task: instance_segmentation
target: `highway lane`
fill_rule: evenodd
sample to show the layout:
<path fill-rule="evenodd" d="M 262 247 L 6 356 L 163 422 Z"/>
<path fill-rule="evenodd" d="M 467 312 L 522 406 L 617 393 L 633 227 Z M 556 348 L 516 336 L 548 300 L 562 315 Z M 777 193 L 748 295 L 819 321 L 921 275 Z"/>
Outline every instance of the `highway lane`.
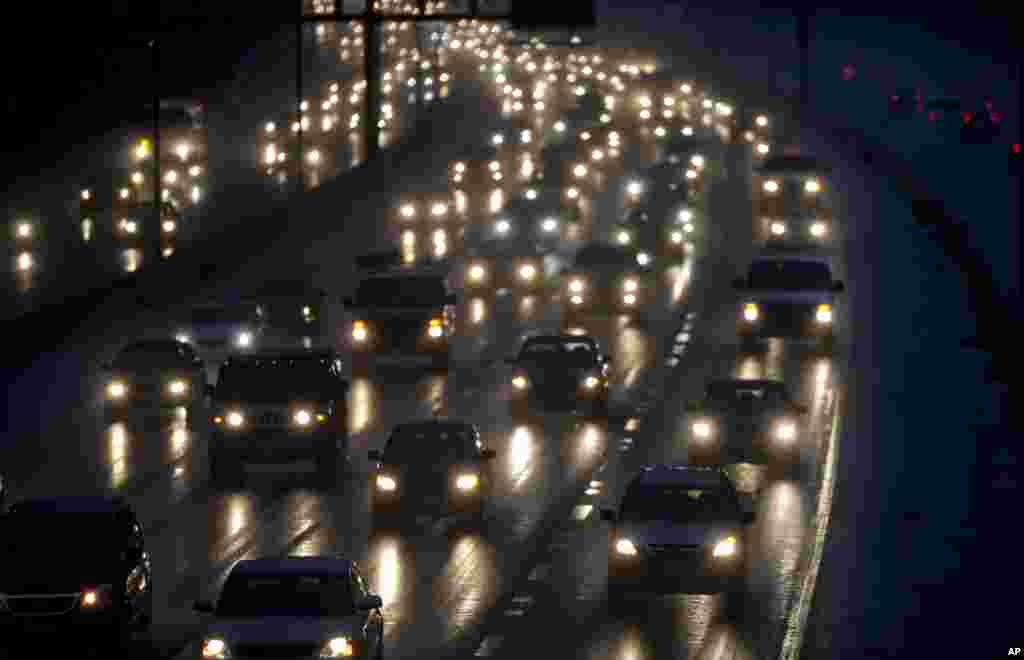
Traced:
<path fill-rule="evenodd" d="M 150 420 L 104 428 L 98 418 L 96 401 L 51 426 L 61 445 L 51 447 L 62 456 L 28 482 L 21 478 L 15 495 L 107 490 L 126 494 L 146 521 L 156 568 L 158 598 L 156 637 L 161 654 L 172 654 L 194 629 L 195 619 L 187 609 L 191 600 L 206 593 L 238 557 L 289 552 L 344 551 L 367 561 L 372 583 L 380 587 L 395 614 L 387 642 L 402 655 L 465 638 L 467 629 L 496 597 L 507 574 L 517 566 L 530 538 L 545 527 L 546 516 L 584 483 L 609 442 L 595 428 L 567 429 L 557 423 L 533 433 L 508 427 L 502 394 L 507 381 L 497 370 L 485 371 L 478 367 L 512 350 L 525 329 L 558 327 L 555 309 L 539 304 L 522 319 L 522 304 L 503 303 L 488 311 L 482 329 L 484 341 L 459 351 L 459 368 L 447 376 L 428 376 L 404 382 L 392 376 L 354 382 L 352 393 L 352 478 L 334 493 L 305 492 L 301 479 L 253 479 L 242 493 L 213 494 L 205 486 L 204 428 L 189 429 L 183 420 Z M 438 394 L 445 398 L 451 415 L 466 414 L 483 423 L 487 439 L 498 451 L 498 492 L 491 520 L 482 534 L 454 537 L 417 533 L 381 540 L 367 538 L 365 479 L 361 479 L 366 448 L 379 446 L 391 422 L 428 415 Z M 349 229 L 313 246 L 297 261 L 292 253 L 287 263 L 317 264 L 316 276 L 333 292 L 340 282 L 350 283 L 347 263 L 360 247 Z M 645 348 L 637 332 L 624 332 L 619 337 L 602 336 L 616 361 L 640 372 L 659 353 L 653 341 Z M 272 252 L 247 270 L 265 276 L 269 262 L 281 269 L 283 260 Z M 615 392 L 618 403 L 628 402 L 633 393 L 628 385 Z M 116 343 L 108 342 L 93 355 L 114 350 Z M 113 327 L 111 334 L 123 341 L 128 333 Z M 445 595 L 442 608 L 434 602 L 435 593 Z M 81 389 L 96 392 L 98 383 L 93 381 Z"/>
<path fill-rule="evenodd" d="M 742 354 L 735 338 L 736 295 L 729 285 L 752 254 L 747 161 L 733 148 L 727 178 L 711 197 L 713 237 L 706 257 L 698 259 L 685 313 L 694 315 L 681 360 L 664 382 L 663 397 L 656 408 L 642 418 L 632 441 L 614 451 L 607 466 L 578 499 L 572 513 L 561 521 L 553 542 L 535 557 L 530 576 L 509 590 L 487 624 L 484 641 L 472 656 L 510 658 L 538 651 L 536 631 L 559 631 L 545 638 L 544 651 L 558 657 L 639 659 L 648 658 L 764 658 L 778 656 L 789 616 L 808 564 L 812 526 L 821 483 L 820 473 L 836 413 L 835 396 L 843 385 L 843 353 L 828 357 L 800 345 L 774 340 L 763 353 Z M 685 403 L 699 397 L 707 380 L 714 377 L 781 378 L 810 409 L 801 430 L 799 466 L 789 470 L 742 464 L 728 469 L 758 517 L 754 525 L 751 569 L 742 593 L 731 595 L 691 594 L 653 599 L 647 607 L 639 600 L 635 617 L 619 620 L 609 617 L 604 598 L 607 575 L 608 525 L 599 521 L 599 507 L 617 507 L 625 484 L 644 463 L 706 461 L 713 453 L 691 438 Z"/>

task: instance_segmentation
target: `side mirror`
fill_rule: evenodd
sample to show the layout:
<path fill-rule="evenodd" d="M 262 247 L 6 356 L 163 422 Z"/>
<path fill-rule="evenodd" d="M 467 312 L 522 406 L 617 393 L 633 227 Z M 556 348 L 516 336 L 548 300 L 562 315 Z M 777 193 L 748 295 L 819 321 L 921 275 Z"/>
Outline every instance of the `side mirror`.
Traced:
<path fill-rule="evenodd" d="M 697 400 L 691 400 L 686 403 L 685 409 L 687 412 L 694 413 L 700 412 L 703 406 L 701 401 Z"/>
<path fill-rule="evenodd" d="M 368 459 L 372 461 L 381 462 L 383 458 L 382 452 L 379 450 L 369 450 L 367 453 Z"/>
<path fill-rule="evenodd" d="M 358 604 L 358 609 L 365 611 L 380 609 L 383 607 L 382 599 L 379 595 L 373 594 L 367 594 L 361 598 Z"/>
<path fill-rule="evenodd" d="M 617 521 L 617 515 L 615 511 L 611 509 L 601 509 L 600 516 L 602 521 L 607 522 L 613 523 Z"/>
<path fill-rule="evenodd" d="M 491 460 L 496 458 L 496 451 L 492 449 L 483 449 L 481 452 L 481 460 Z"/>
<path fill-rule="evenodd" d="M 745 278 L 735 278 L 732 282 L 733 288 L 742 290 L 747 288 L 747 283 Z"/>
<path fill-rule="evenodd" d="M 836 293 L 843 292 L 845 288 L 843 281 L 834 281 L 831 287 L 831 290 Z"/>
<path fill-rule="evenodd" d="M 448 304 L 457 304 L 458 300 L 457 294 L 451 293 L 446 296 L 445 301 Z"/>
<path fill-rule="evenodd" d="M 756 521 L 757 516 L 756 512 L 752 511 L 747 511 L 742 514 L 742 520 L 743 524 L 747 525 L 751 524 Z"/>
<path fill-rule="evenodd" d="M 206 600 L 197 600 L 193 605 L 193 610 L 200 613 L 214 613 L 214 605 L 212 601 Z"/>

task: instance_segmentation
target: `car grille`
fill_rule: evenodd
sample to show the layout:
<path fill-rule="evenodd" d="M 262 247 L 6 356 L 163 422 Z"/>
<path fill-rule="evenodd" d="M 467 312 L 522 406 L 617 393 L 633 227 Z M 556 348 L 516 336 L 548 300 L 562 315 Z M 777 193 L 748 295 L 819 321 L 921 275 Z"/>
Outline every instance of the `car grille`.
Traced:
<path fill-rule="evenodd" d="M 379 324 L 379 330 L 383 343 L 382 350 L 399 349 L 415 350 L 420 339 L 425 336 L 426 320 L 420 320 L 410 321 L 406 320 L 390 320 Z"/>
<path fill-rule="evenodd" d="M 233 649 L 236 656 L 247 658 L 312 658 L 319 649 L 316 644 L 302 643 L 282 643 L 280 644 L 236 644 Z"/>
<path fill-rule="evenodd" d="M 78 595 L 61 595 L 59 596 L 8 596 L 6 601 L 12 614 L 23 616 L 35 616 L 58 615 L 71 611 L 76 605 L 78 601 Z"/>
<path fill-rule="evenodd" d="M 701 547 L 699 544 L 686 545 L 674 544 L 650 544 L 646 547 L 650 553 L 662 557 L 689 557 L 700 551 Z"/>
<path fill-rule="evenodd" d="M 212 349 L 222 348 L 228 345 L 228 339 L 202 339 L 197 342 L 201 348 Z"/>
<path fill-rule="evenodd" d="M 768 303 L 763 305 L 765 323 L 776 328 L 797 331 L 803 329 L 813 321 L 815 306 L 811 305 L 794 303 Z"/>
<path fill-rule="evenodd" d="M 287 424 L 288 419 L 285 413 L 277 411 L 268 411 L 261 414 L 257 419 L 257 423 L 262 426 L 283 426 Z"/>

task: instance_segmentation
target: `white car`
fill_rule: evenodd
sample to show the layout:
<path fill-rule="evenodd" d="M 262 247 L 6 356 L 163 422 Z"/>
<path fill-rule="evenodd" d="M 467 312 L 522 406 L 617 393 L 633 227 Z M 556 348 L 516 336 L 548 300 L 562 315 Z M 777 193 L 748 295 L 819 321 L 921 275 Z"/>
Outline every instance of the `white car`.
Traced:
<path fill-rule="evenodd" d="M 205 660 L 241 660 L 247 658 L 344 658 L 379 659 L 383 657 L 383 621 L 381 597 L 370 592 L 354 561 L 331 557 L 288 557 L 239 561 L 231 570 L 217 602 L 200 601 L 195 604 L 196 611 L 213 614 L 200 640 L 199 657 Z"/>

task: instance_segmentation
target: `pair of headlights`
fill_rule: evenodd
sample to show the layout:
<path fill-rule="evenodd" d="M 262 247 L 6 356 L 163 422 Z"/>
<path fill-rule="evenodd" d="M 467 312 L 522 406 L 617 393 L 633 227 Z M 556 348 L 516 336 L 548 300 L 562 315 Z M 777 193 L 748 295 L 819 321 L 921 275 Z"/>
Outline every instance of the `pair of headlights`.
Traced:
<path fill-rule="evenodd" d="M 346 658 L 355 656 L 355 647 L 352 640 L 339 636 L 327 640 L 321 648 L 317 657 L 321 659 Z M 201 657 L 205 660 L 228 660 L 232 657 L 228 645 L 223 639 L 217 637 L 204 639 L 201 648 Z"/>
<path fill-rule="evenodd" d="M 534 281 L 538 274 L 538 270 L 535 265 L 527 263 L 520 266 L 517 272 L 519 279 L 528 282 Z M 487 269 L 481 264 L 473 264 L 468 271 L 468 277 L 471 282 L 476 283 L 482 283 L 487 276 Z"/>
<path fill-rule="evenodd" d="M 816 179 L 806 179 L 803 188 L 805 193 L 812 195 L 817 194 L 821 189 L 821 183 Z M 778 193 L 780 189 L 780 185 L 778 181 L 773 179 L 770 179 L 763 182 L 762 186 L 762 190 L 769 194 L 774 194 Z"/>
<path fill-rule="evenodd" d="M 357 343 L 363 343 L 368 340 L 370 335 L 368 326 L 366 322 L 361 320 L 356 320 L 353 324 L 351 334 L 353 341 Z M 427 326 L 427 336 L 432 339 L 440 339 L 444 334 L 443 320 L 436 318 L 429 320 Z"/>
<path fill-rule="evenodd" d="M 817 305 L 815 312 L 815 322 L 821 325 L 828 325 L 832 323 L 833 319 L 833 314 L 832 305 L 825 303 Z M 745 303 L 743 307 L 743 319 L 748 322 L 752 323 L 760 320 L 760 309 L 758 303 Z"/>
<path fill-rule="evenodd" d="M 468 492 L 476 490 L 479 486 L 480 480 L 478 474 L 472 473 L 462 473 L 457 476 L 454 483 L 457 490 L 464 492 Z M 396 479 L 389 475 L 378 475 L 375 480 L 377 489 L 384 492 L 392 492 L 396 490 L 398 485 Z"/>
<path fill-rule="evenodd" d="M 784 420 L 775 424 L 773 431 L 773 435 L 777 440 L 784 441 L 790 441 L 796 438 L 797 432 L 797 428 L 795 422 L 788 420 Z M 704 440 L 711 438 L 715 432 L 715 428 L 712 422 L 708 420 L 698 420 L 691 425 L 691 429 L 695 437 Z"/>
<path fill-rule="evenodd" d="M 828 234 L 828 225 L 821 221 L 815 221 L 808 226 L 808 231 L 813 238 L 822 238 Z M 773 236 L 780 237 L 786 235 L 788 228 L 785 222 L 781 221 L 773 221 L 770 225 L 770 231 Z"/>
<path fill-rule="evenodd" d="M 326 422 L 329 416 L 325 413 L 318 413 L 311 410 L 302 408 L 293 412 L 291 419 L 294 426 L 301 428 L 306 428 L 311 426 L 315 421 L 321 423 Z M 218 415 L 213 418 L 214 424 L 220 426 L 225 425 L 230 428 L 237 429 L 242 428 L 246 422 L 246 417 L 240 410 L 231 410 L 221 415 Z"/>
<path fill-rule="evenodd" d="M 108 398 L 115 400 L 123 399 L 128 393 L 128 386 L 124 381 L 118 380 L 109 382 L 106 389 Z M 166 393 L 173 397 L 178 397 L 186 395 L 189 389 L 189 383 L 181 379 L 175 379 L 166 384 L 165 389 Z"/>
<path fill-rule="evenodd" d="M 585 389 L 590 390 L 594 390 L 601 384 L 602 380 L 598 377 L 594 375 L 587 375 L 581 382 L 581 386 Z M 512 378 L 512 384 L 516 389 L 521 390 L 528 388 L 530 384 L 528 378 L 524 375 L 518 374 Z"/>
<path fill-rule="evenodd" d="M 715 543 L 711 554 L 715 558 L 730 558 L 736 555 L 739 550 L 739 544 L 738 539 L 734 536 L 729 536 Z M 626 557 L 633 557 L 638 555 L 639 551 L 636 545 L 631 539 L 625 538 L 619 538 L 614 545 L 616 554 Z"/>

